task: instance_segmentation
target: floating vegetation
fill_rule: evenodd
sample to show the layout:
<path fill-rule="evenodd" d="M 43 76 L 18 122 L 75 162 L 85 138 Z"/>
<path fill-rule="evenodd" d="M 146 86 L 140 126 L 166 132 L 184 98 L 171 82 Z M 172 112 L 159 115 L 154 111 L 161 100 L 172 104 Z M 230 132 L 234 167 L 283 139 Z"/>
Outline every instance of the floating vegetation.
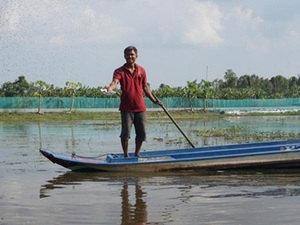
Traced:
<path fill-rule="evenodd" d="M 242 143 L 259 142 L 266 141 L 279 140 L 300 139 L 300 133 L 292 132 L 286 132 L 278 130 L 276 131 L 265 131 L 253 130 L 253 127 L 245 126 L 234 125 L 229 127 L 221 127 L 207 128 L 196 130 L 191 131 L 189 135 L 194 145 L 208 146 L 229 143 Z M 163 143 L 167 146 L 171 147 L 185 147 L 187 148 L 192 147 L 188 144 L 186 139 L 182 137 L 178 137 L 174 138 L 170 137 L 163 138 L 159 137 L 156 137 L 152 139 L 157 142 Z"/>
<path fill-rule="evenodd" d="M 152 139 L 159 142 L 163 142 L 165 140 L 162 138 L 154 138 Z"/>
<path fill-rule="evenodd" d="M 225 137 L 235 136 L 239 134 L 241 134 L 242 131 L 246 131 L 246 127 L 238 126 L 231 126 L 233 127 L 225 128 L 216 128 L 199 130 L 195 130 L 196 135 L 202 137 Z"/>
<path fill-rule="evenodd" d="M 153 138 L 153 140 L 159 142 L 163 142 L 165 145 L 175 147 L 188 148 L 192 147 L 190 145 L 185 138 L 181 137 L 177 138 L 164 138 L 166 139 L 160 138 Z M 194 144 L 196 144 L 195 142 Z"/>
<path fill-rule="evenodd" d="M 241 142 L 260 141 L 268 141 L 280 139 L 299 139 L 300 137 L 300 133 L 289 133 L 281 131 L 267 131 L 251 132 L 250 133 L 246 127 L 238 126 L 231 126 L 233 127 L 225 128 L 216 128 L 199 130 L 195 130 L 194 133 L 198 136 L 202 138 L 214 137 L 217 138 L 224 138 L 224 140 L 231 141 Z"/>

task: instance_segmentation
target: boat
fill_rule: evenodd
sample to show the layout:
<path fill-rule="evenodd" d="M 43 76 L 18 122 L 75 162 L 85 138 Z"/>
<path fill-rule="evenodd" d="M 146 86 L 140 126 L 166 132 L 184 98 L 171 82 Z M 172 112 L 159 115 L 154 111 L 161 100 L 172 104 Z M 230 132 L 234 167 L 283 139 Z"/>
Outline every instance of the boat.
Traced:
<path fill-rule="evenodd" d="M 182 149 L 162 150 L 142 152 L 140 156 L 136 158 L 131 152 L 129 158 L 124 158 L 123 153 L 113 154 L 107 154 L 101 157 L 89 157 L 79 156 L 74 153 L 69 155 L 57 153 L 47 149 L 40 149 L 41 154 L 54 163 L 73 171 L 88 171 L 111 172 L 128 172 L 133 171 L 137 172 L 148 171 L 154 172 L 161 171 L 191 170 L 204 169 L 211 170 L 247 168 L 264 168 L 268 169 L 279 168 L 300 168 L 300 139 L 298 140 L 287 140 L 271 141 L 237 144 L 220 145 L 216 146 L 200 147 Z"/>

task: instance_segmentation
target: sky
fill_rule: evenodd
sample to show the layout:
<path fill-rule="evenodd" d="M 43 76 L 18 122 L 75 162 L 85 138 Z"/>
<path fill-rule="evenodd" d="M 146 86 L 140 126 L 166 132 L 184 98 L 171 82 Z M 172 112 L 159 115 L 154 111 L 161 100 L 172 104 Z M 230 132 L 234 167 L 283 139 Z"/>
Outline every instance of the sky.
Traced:
<path fill-rule="evenodd" d="M 278 75 L 282 75 L 288 78 L 300 74 L 300 10 L 300 0 L 254 0 L 248 1 L 234 0 L 75 0 L 0 0 L 0 84 L 8 81 L 13 82 L 22 74 L 29 83 L 41 80 L 59 87 L 64 87 L 67 81 L 79 82 L 88 87 L 105 87 L 111 82 L 113 71 L 124 63 L 123 50 L 130 45 L 134 45 L 139 49 L 137 63 L 146 69 L 148 80 L 152 89 L 158 88 L 162 84 L 168 85 L 172 87 L 183 87 L 187 85 L 187 81 L 224 79 L 225 72 L 229 69 L 233 70 L 238 76 L 255 74 L 261 77 L 268 78 Z"/>

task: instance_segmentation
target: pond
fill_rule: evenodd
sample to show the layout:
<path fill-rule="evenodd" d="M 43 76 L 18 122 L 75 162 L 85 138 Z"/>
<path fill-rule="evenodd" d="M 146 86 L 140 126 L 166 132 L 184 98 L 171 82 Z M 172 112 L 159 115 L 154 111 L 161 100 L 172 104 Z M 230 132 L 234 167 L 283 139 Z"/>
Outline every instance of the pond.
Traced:
<path fill-rule="evenodd" d="M 55 122 L 41 123 L 8 123 L 0 122 L 0 139 L 1 143 L 0 176 L 1 185 L 0 198 L 0 225 L 17 224 L 120 224 L 124 225 L 135 224 L 170 224 L 174 225 L 191 224 L 267 224 L 279 225 L 286 224 L 293 225 L 299 224 L 300 180 L 300 170 L 250 171 L 217 171 L 213 173 L 201 171 L 154 173 L 78 173 L 71 172 L 52 163 L 40 155 L 38 151 L 40 147 L 52 149 L 57 152 L 66 153 L 75 152 L 79 154 L 93 156 L 120 152 L 119 130 L 120 126 L 119 121 L 80 121 L 59 123 Z M 224 144 L 235 142 L 237 140 L 218 137 L 201 138 L 197 132 L 206 129 L 218 129 L 234 127 L 244 127 L 243 132 L 249 133 L 266 132 L 300 133 L 300 117 L 294 116 L 244 117 L 226 117 L 220 120 L 209 121 L 197 120 L 178 120 L 178 124 L 196 146 Z M 142 151 L 188 147 L 189 145 L 172 122 L 164 120 L 149 121 L 147 142 L 143 146 Z M 134 147 L 132 138 L 129 145 L 132 152 Z"/>

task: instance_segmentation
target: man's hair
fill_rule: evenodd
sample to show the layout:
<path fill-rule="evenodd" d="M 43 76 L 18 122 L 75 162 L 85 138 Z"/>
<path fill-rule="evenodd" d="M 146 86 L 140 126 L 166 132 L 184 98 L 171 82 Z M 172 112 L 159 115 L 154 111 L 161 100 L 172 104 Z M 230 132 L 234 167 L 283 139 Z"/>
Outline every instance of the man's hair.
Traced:
<path fill-rule="evenodd" d="M 133 46 L 129 46 L 124 49 L 124 53 L 125 55 L 128 51 L 129 52 L 133 50 L 137 55 L 138 51 L 137 48 Z"/>

